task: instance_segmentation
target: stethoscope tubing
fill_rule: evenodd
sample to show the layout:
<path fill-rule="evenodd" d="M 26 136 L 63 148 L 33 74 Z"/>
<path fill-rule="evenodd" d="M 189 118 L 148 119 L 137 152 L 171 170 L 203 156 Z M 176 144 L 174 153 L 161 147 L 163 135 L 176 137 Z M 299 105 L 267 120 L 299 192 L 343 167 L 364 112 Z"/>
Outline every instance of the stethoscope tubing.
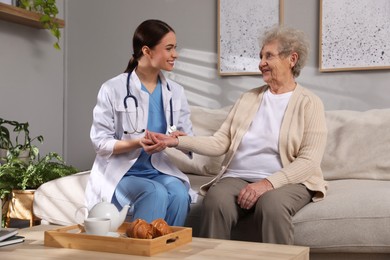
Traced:
<path fill-rule="evenodd" d="M 136 97 L 131 93 L 130 86 L 130 80 L 131 72 L 129 72 L 127 77 L 126 86 L 127 93 L 123 101 L 124 106 L 126 111 L 127 119 L 130 123 L 133 129 L 133 132 L 124 131 L 125 134 L 142 133 L 146 130 L 144 129 L 140 130 L 136 130 L 138 129 L 138 101 Z M 136 123 L 134 128 L 134 126 L 129 116 L 128 115 L 128 107 L 127 102 L 129 98 L 133 100 L 136 110 Z M 170 130 L 176 130 L 176 128 L 173 123 L 173 102 L 171 97 L 170 102 Z M 167 87 L 168 91 L 171 91 L 168 82 L 167 83 Z"/>

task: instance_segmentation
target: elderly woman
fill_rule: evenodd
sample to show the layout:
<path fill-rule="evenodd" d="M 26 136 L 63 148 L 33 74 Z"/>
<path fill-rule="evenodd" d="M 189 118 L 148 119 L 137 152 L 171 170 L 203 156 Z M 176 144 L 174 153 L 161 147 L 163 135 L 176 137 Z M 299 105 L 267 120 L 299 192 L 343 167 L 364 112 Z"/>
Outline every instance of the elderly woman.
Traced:
<path fill-rule="evenodd" d="M 267 32 L 262 41 L 259 68 L 267 84 L 244 93 L 235 104 L 221 127 L 213 136 L 203 137 L 178 136 L 172 137 L 159 134 L 149 133 L 144 142 L 149 143 L 163 142 L 167 146 L 211 156 L 226 154 L 222 169 L 213 181 L 203 186 L 200 191 L 204 193 L 201 236 L 213 238 L 230 239 L 232 227 L 242 218 L 249 214 L 254 214 L 256 229 L 260 231 L 258 240 L 267 243 L 294 244 L 293 235 L 292 216 L 308 203 L 324 198 L 327 187 L 320 166 L 326 142 L 327 132 L 323 105 L 319 97 L 295 82 L 308 57 L 308 46 L 303 33 L 294 29 L 276 27 Z"/>

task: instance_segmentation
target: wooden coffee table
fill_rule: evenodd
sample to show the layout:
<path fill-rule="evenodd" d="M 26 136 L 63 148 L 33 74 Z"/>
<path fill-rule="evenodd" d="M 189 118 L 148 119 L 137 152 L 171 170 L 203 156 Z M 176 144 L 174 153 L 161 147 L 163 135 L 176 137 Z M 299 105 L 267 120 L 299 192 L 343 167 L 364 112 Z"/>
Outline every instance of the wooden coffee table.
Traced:
<path fill-rule="evenodd" d="M 50 225 L 42 225 L 19 230 L 19 234 L 25 236 L 26 240 L 24 243 L 12 245 L 4 247 L 0 247 L 0 255 L 2 260 L 39 259 L 64 259 L 68 260 L 109 259 L 111 260 L 130 259 L 221 259 L 225 260 L 232 259 L 284 259 L 305 260 L 309 259 L 309 247 L 281 245 L 247 242 L 224 240 L 200 238 L 194 237 L 192 242 L 169 251 L 155 255 L 151 257 L 143 256 L 132 256 L 121 254 L 109 253 L 61 248 L 45 247 L 43 242 L 44 236 L 44 231 L 58 228 L 58 226 Z"/>

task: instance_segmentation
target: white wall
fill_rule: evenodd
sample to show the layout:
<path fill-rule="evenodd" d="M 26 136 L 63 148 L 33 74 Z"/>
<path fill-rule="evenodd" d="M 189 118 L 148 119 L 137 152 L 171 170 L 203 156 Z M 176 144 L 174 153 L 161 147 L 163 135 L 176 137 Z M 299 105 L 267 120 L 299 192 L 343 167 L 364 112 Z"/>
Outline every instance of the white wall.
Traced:
<path fill-rule="evenodd" d="M 68 162 L 82 169 L 89 169 L 93 163 L 94 154 L 89 137 L 89 133 L 97 92 L 104 81 L 122 72 L 125 68 L 132 50 L 131 45 L 132 35 L 137 25 L 145 19 L 154 18 L 161 19 L 169 23 L 176 31 L 181 56 L 171 77 L 182 83 L 185 87 L 190 103 L 210 107 L 220 107 L 232 104 L 242 92 L 263 83 L 260 76 L 244 76 L 218 77 L 217 72 L 217 0 L 65 0 L 64 2 L 57 0 L 64 8 L 63 12 L 66 24 L 64 32 L 64 49 L 62 53 L 51 49 L 52 39 L 45 31 L 37 31 L 30 28 L 0 21 L 0 116 L 29 121 L 35 133 L 43 133 L 46 139 L 44 149 L 57 151 L 64 149 L 64 155 Z M 297 81 L 311 89 L 322 98 L 327 110 L 341 109 L 360 110 L 389 107 L 390 95 L 390 70 L 318 73 L 319 1 L 307 0 L 285 0 L 285 24 L 301 29 L 308 35 L 312 46 L 308 64 Z M 9 107 L 13 104 L 17 104 L 18 110 Z M 65 106 L 64 110 L 62 105 L 63 99 Z M 30 100 L 35 104 L 29 105 Z"/>
<path fill-rule="evenodd" d="M 31 136 L 43 135 L 45 140 L 43 144 L 34 143 L 40 148 L 42 155 L 52 151 L 63 154 L 63 134 L 64 122 L 63 118 L 64 90 L 64 48 L 60 52 L 52 47 L 55 40 L 47 30 L 38 29 L 0 20 L 0 117 L 11 120 L 16 120 L 22 122 L 29 122 L 30 126 Z M 60 13 L 57 17 L 64 18 L 63 0 L 57 0 L 57 3 Z M 64 47 L 62 39 L 60 45 Z M 64 33 L 64 29 L 60 30 Z"/>
<path fill-rule="evenodd" d="M 89 133 L 92 111 L 100 85 L 106 80 L 122 72 L 127 64 L 128 58 L 132 51 L 131 46 L 132 35 L 137 25 L 145 19 L 153 18 L 162 19 L 171 25 L 176 31 L 181 56 L 171 77 L 185 86 L 189 103 L 209 107 L 220 107 L 232 104 L 243 91 L 262 84 L 261 76 L 244 76 L 218 77 L 217 71 L 217 0 L 145 0 L 139 1 L 117 0 L 113 1 L 97 0 L 68 0 L 68 56 L 68 71 L 69 105 L 68 116 L 67 155 L 70 161 L 87 168 L 91 166 L 94 155 L 89 140 Z M 322 98 L 327 110 L 340 109 L 361 110 L 390 107 L 390 74 L 388 70 L 323 73 L 318 72 L 319 1 L 307 0 L 285 0 L 285 24 L 301 29 L 308 35 L 312 47 L 308 64 L 297 81 L 311 89 Z"/>
<path fill-rule="evenodd" d="M 301 29 L 308 35 L 312 46 L 308 64 L 298 79 L 298 81 L 318 94 L 322 99 L 327 110 L 343 109 L 356 110 L 361 111 L 376 108 L 388 108 L 390 104 L 390 75 L 389 70 L 356 71 L 344 72 L 332 72 L 322 73 L 318 72 L 319 56 L 319 1 L 303 0 L 295 0 L 293 1 L 285 0 L 285 24 Z"/>

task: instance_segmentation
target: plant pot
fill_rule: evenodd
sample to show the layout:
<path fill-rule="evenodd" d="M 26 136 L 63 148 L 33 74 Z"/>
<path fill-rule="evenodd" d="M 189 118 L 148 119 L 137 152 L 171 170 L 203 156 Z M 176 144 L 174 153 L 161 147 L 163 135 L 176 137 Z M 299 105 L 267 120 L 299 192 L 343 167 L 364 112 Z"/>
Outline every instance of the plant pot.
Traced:
<path fill-rule="evenodd" d="M 5 222 L 8 210 L 9 202 L 9 200 L 7 200 L 1 199 L 0 202 L 1 200 L 0 222 L 0 228 L 5 227 Z"/>
<path fill-rule="evenodd" d="M 40 218 L 35 217 L 33 213 L 33 204 L 34 194 L 35 190 L 12 190 L 12 193 L 8 208 L 6 222 L 6 226 L 9 226 L 10 222 L 12 218 L 24 220 L 30 220 L 30 227 L 34 225 Z"/>

